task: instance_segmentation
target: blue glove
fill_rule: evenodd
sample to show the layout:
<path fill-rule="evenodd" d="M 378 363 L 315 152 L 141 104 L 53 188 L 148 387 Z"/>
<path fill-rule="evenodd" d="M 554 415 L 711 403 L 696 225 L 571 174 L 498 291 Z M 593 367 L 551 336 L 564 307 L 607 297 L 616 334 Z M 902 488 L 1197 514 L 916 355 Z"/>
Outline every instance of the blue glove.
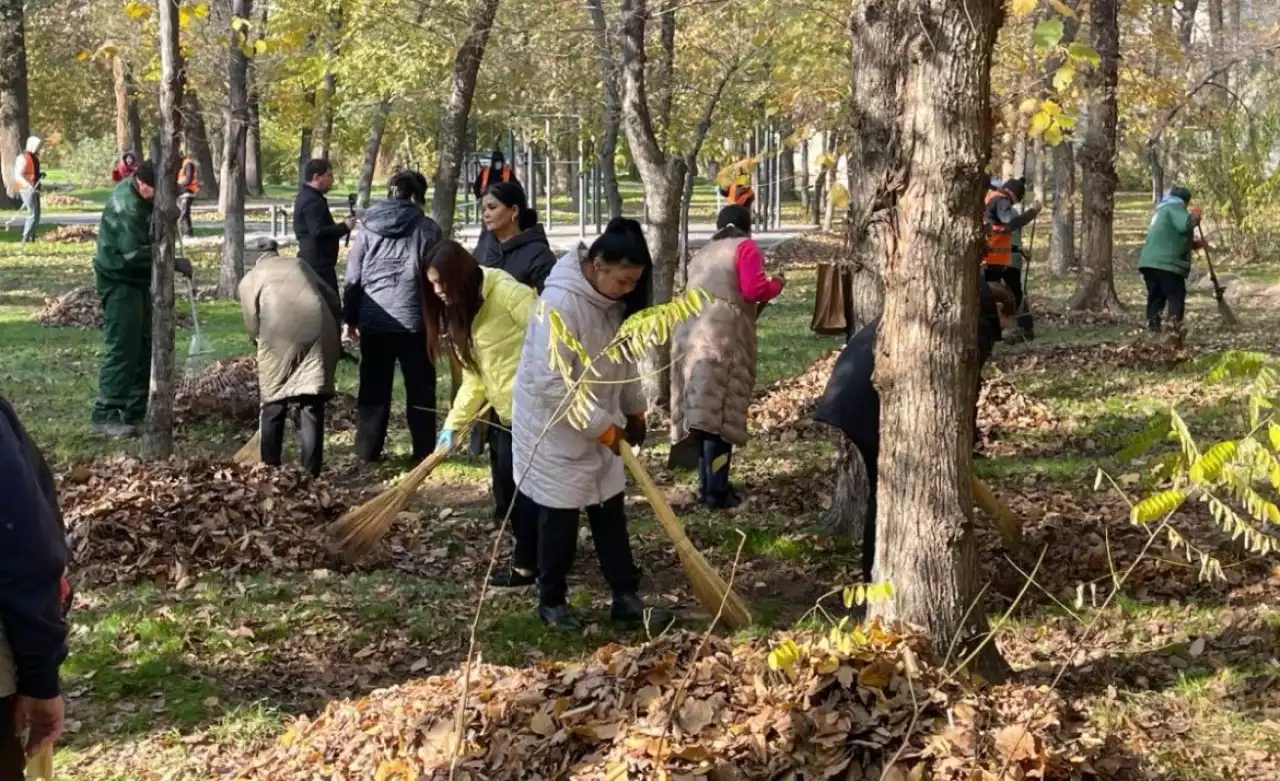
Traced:
<path fill-rule="evenodd" d="M 439 434 L 436 445 L 437 450 L 443 448 L 450 451 L 453 448 L 455 439 L 455 432 L 451 429 L 444 429 Z"/>

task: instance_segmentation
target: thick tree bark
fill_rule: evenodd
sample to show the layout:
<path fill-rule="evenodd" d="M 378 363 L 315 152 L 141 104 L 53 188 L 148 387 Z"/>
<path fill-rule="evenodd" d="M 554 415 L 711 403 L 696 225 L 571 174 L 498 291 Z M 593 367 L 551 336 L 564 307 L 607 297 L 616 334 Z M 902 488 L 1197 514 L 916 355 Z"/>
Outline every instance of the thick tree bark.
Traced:
<path fill-rule="evenodd" d="M 1074 146 L 1069 142 L 1065 141 L 1053 148 L 1054 190 L 1051 239 L 1049 257 L 1050 272 L 1059 277 L 1066 276 L 1076 261 L 1075 244 L 1075 206 L 1077 197 Z"/>
<path fill-rule="evenodd" d="M 120 155 L 129 150 L 136 155 L 142 155 L 142 129 L 137 100 L 137 91 L 128 64 L 119 56 L 114 56 L 112 60 L 113 80 L 116 105 L 116 130 L 117 150 Z"/>
<path fill-rule="evenodd" d="M 178 3 L 162 0 L 158 5 L 157 25 L 161 70 L 160 93 L 161 153 L 157 162 L 157 182 L 153 217 L 151 226 L 153 253 L 153 307 L 151 373 L 147 415 L 144 426 L 142 455 L 156 461 L 173 455 L 175 351 L 174 243 L 177 219 L 177 173 L 182 126 L 183 70 L 179 41 Z"/>
<path fill-rule="evenodd" d="M 0 207 L 16 208 L 20 201 L 9 195 L 12 186 L 13 162 L 24 149 L 26 139 L 30 133 L 27 63 L 25 38 L 24 4 L 22 0 L 0 0 L 0 165 L 4 186 L 0 196 Z"/>
<path fill-rule="evenodd" d="M 903 188 L 893 220 L 901 242 L 885 259 L 886 301 L 877 345 L 876 382 L 882 397 L 881 429 L 893 434 L 882 438 L 880 457 L 875 578 L 895 585 L 894 596 L 869 608 L 872 615 L 922 626 L 937 648 L 975 649 L 986 628 L 985 611 L 970 608 L 980 595 L 971 488 L 973 401 L 977 380 L 978 267 L 982 248 L 980 219 L 990 147 L 990 60 L 1003 8 L 998 0 L 898 0 L 891 5 L 909 22 L 899 46 L 905 69 L 899 137 L 913 139 L 909 150 L 904 149 Z M 977 668 L 989 678 L 999 678 L 1005 668 L 993 643 L 977 655 Z"/>
<path fill-rule="evenodd" d="M 248 59 L 241 47 L 242 39 L 240 31 L 233 28 L 229 31 L 228 101 L 221 187 L 224 192 L 224 241 L 222 245 L 218 296 L 235 297 L 244 272 L 245 202 L 246 175 L 245 166 L 248 123 L 247 73 Z M 252 0 L 233 0 L 233 16 L 246 20 L 252 12 Z"/>
<path fill-rule="evenodd" d="M 435 178 L 432 202 L 432 216 L 446 236 L 452 234 L 461 165 L 471 107 L 474 95 L 478 73 L 500 0 L 472 0 L 466 37 L 459 48 L 454 59 L 451 90 L 441 127 L 439 158 Z"/>
<path fill-rule="evenodd" d="M 357 188 L 357 200 L 361 208 L 367 208 L 370 202 L 372 188 L 386 125 L 391 112 L 392 103 L 390 98 L 383 98 L 374 106 L 370 121 L 370 127 Z"/>
<path fill-rule="evenodd" d="M 616 154 L 621 122 L 621 112 L 618 71 L 611 32 L 602 5 L 602 0 L 585 0 L 592 22 L 601 76 L 604 105 L 602 137 L 597 147 L 597 163 L 601 171 L 602 187 L 608 206 L 609 219 L 621 216 L 623 203 L 617 181 Z"/>
<path fill-rule="evenodd" d="M 1100 310 L 1121 308 L 1114 286 L 1113 231 L 1115 192 L 1118 181 L 1115 169 L 1119 48 L 1118 0 L 1092 0 L 1090 21 L 1094 47 L 1101 57 L 1100 66 L 1090 78 L 1088 111 L 1084 143 L 1080 151 L 1082 175 L 1082 216 L 1079 278 L 1068 305 L 1071 310 Z"/>
<path fill-rule="evenodd" d="M 669 130 L 671 121 L 675 86 L 673 82 L 675 65 L 676 14 L 680 0 L 660 0 L 659 15 L 660 47 L 654 82 L 654 90 L 658 105 L 657 126 L 663 132 Z"/>
<path fill-rule="evenodd" d="M 198 199 L 219 200 L 219 189 L 215 171 L 210 143 L 208 137 L 201 104 L 194 89 L 186 89 L 184 95 L 184 119 L 183 124 L 185 139 L 185 148 L 188 155 L 192 156 L 198 167 L 199 184 Z"/>

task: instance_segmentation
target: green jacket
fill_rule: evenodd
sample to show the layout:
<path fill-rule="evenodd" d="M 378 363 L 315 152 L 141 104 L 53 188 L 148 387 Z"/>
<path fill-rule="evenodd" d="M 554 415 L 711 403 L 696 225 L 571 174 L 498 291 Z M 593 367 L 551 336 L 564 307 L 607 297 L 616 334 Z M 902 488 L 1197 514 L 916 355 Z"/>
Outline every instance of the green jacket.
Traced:
<path fill-rule="evenodd" d="M 1159 204 L 1151 220 L 1146 238 L 1140 255 L 1139 268 L 1150 268 L 1172 272 L 1185 277 L 1190 274 L 1192 259 L 1192 240 L 1198 221 L 1189 211 L 1185 202 L 1175 197 L 1166 197 Z"/>
<path fill-rule="evenodd" d="M 93 264 L 96 276 L 106 282 L 139 287 L 150 287 L 152 272 L 151 227 L 152 203 L 142 198 L 135 189 L 134 177 L 130 176 L 115 186 L 105 206 L 99 227 L 96 253 Z"/>

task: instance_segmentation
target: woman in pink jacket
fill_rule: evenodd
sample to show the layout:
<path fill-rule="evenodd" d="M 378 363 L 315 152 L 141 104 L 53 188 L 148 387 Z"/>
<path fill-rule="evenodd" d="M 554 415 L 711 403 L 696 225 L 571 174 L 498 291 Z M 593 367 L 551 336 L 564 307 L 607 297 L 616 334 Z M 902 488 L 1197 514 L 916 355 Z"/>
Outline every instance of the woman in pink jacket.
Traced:
<path fill-rule="evenodd" d="M 754 390 L 756 370 L 756 320 L 762 306 L 780 294 L 786 282 L 782 276 L 767 277 L 762 252 L 750 237 L 751 219 L 748 209 L 733 205 L 722 210 L 717 221 L 718 233 L 688 263 L 688 289 L 700 288 L 712 298 L 697 317 L 678 326 L 674 339 L 672 383 L 672 445 L 670 466 L 699 469 L 699 500 L 713 509 L 729 509 L 740 503 L 728 483 L 732 448 L 747 441 L 747 413 Z"/>

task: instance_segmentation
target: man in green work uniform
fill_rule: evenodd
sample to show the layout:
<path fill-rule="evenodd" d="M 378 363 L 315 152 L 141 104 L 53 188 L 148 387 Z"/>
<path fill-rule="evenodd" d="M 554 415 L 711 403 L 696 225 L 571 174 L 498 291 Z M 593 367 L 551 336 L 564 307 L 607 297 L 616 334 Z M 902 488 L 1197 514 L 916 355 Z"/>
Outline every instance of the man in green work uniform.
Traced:
<path fill-rule="evenodd" d="M 151 356 L 152 274 L 151 221 L 156 173 L 152 163 L 148 160 L 113 189 L 102 215 L 93 266 L 104 319 L 104 353 L 100 373 L 98 393 L 94 401 L 92 420 L 94 432 L 113 437 L 133 436 L 146 414 Z"/>
<path fill-rule="evenodd" d="M 1190 207 L 1191 193 L 1186 187 L 1175 187 L 1160 201 L 1150 223 L 1139 261 L 1139 269 L 1145 281 L 1148 292 L 1146 313 L 1148 329 L 1155 334 L 1162 330 L 1162 317 L 1167 304 L 1170 326 L 1177 340 L 1180 336 L 1186 296 L 1186 280 L 1190 273 L 1193 250 L 1202 246 L 1194 238 L 1195 230 L 1200 223 L 1202 212 L 1199 206 Z"/>

